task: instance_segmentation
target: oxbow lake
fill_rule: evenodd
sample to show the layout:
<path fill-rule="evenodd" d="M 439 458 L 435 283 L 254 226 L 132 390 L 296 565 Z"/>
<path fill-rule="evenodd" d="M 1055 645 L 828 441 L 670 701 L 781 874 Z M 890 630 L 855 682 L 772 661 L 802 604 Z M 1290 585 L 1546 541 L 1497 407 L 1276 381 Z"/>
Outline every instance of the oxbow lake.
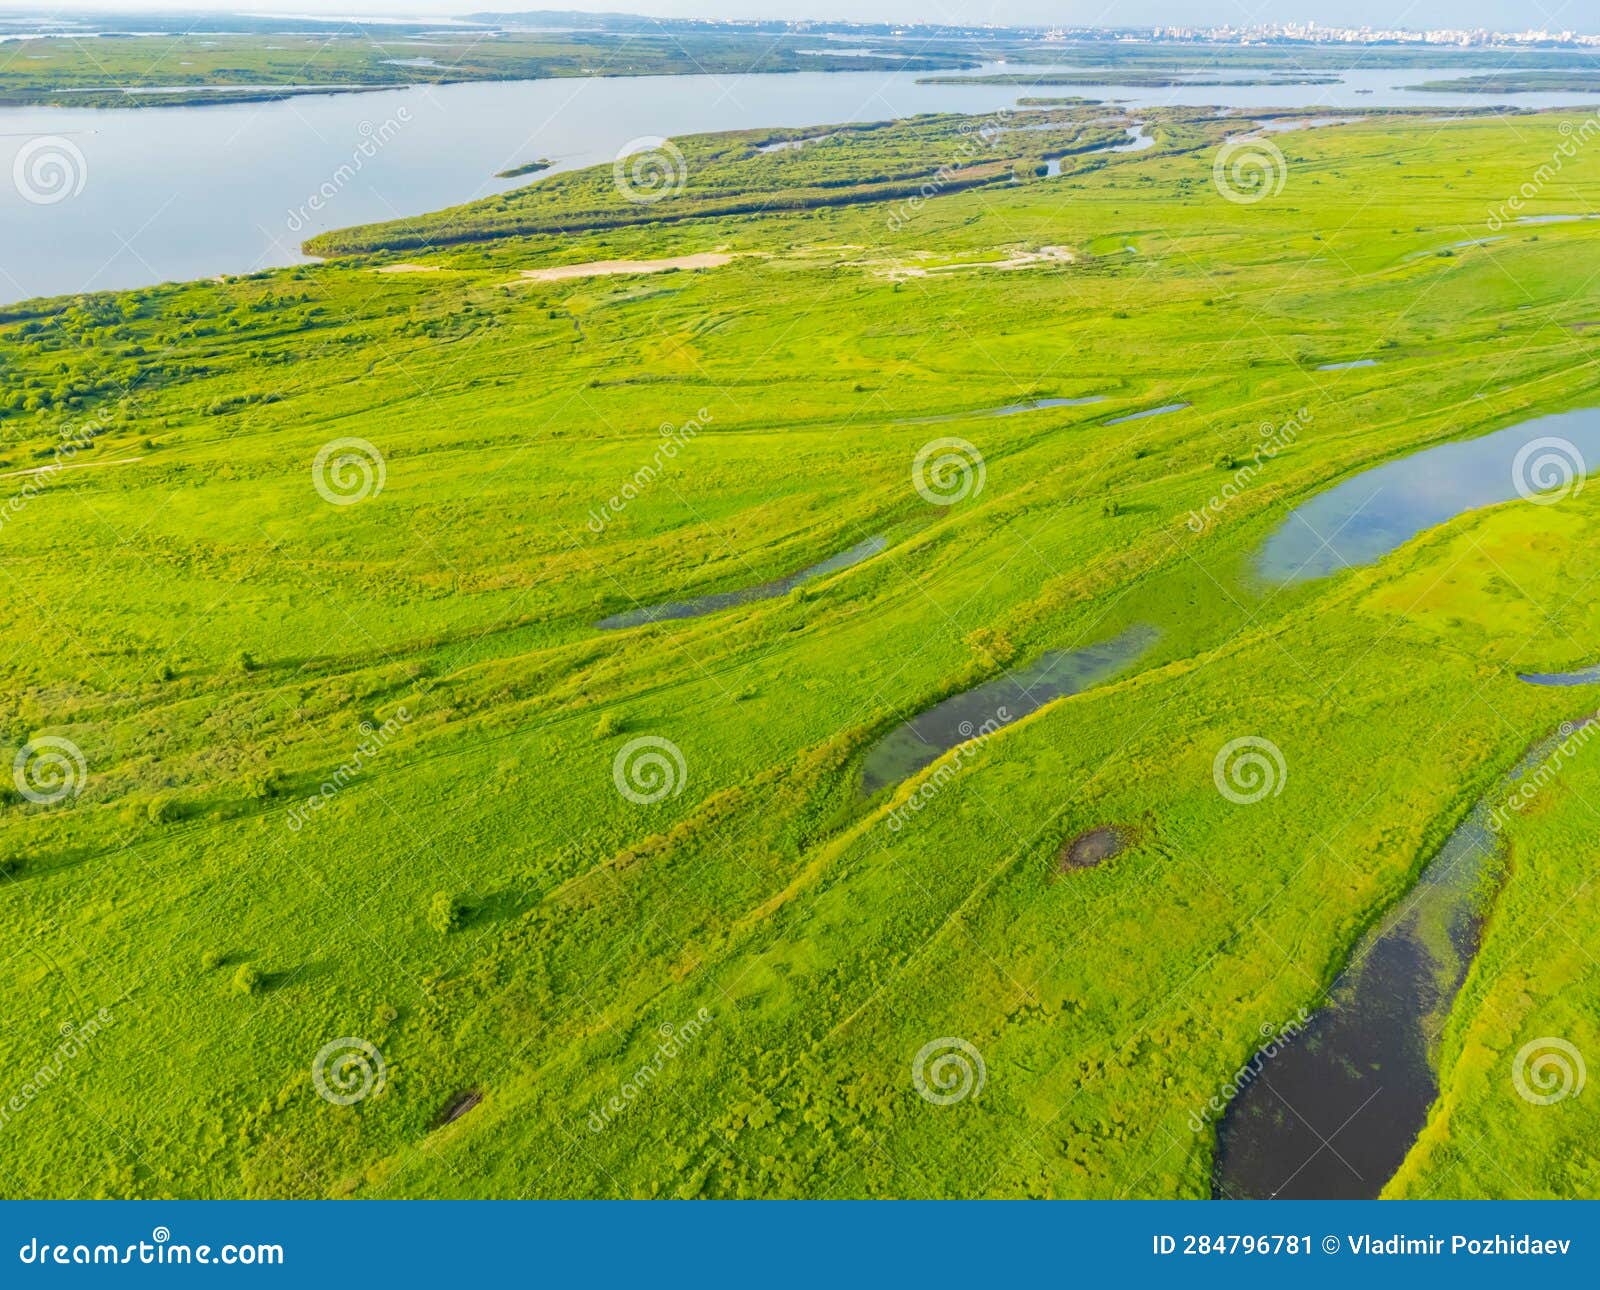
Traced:
<path fill-rule="evenodd" d="M 1456 74 L 1444 69 L 1352 70 L 1337 85 L 1138 88 L 1118 85 L 1051 87 L 916 85 L 919 73 L 860 72 L 568 79 L 417 87 L 355 94 L 307 94 L 279 102 L 123 110 L 62 107 L 0 109 L 0 301 L 241 273 L 301 262 L 300 244 L 325 229 L 427 212 L 520 186 L 529 179 L 497 180 L 494 173 L 539 157 L 552 158 L 555 172 L 611 161 L 626 143 L 646 136 L 882 119 L 936 111 L 989 113 L 1029 94 L 1117 99 L 1126 107 L 1209 104 L 1228 108 L 1481 107 L 1502 101 L 1530 108 L 1595 102 L 1591 95 L 1549 94 L 1507 96 L 1419 94 L 1398 88 Z M 41 205 L 24 199 L 11 177 L 18 153 L 46 135 L 68 140 L 72 174 L 60 200 Z M 991 63 L 971 74 L 1046 70 Z"/>

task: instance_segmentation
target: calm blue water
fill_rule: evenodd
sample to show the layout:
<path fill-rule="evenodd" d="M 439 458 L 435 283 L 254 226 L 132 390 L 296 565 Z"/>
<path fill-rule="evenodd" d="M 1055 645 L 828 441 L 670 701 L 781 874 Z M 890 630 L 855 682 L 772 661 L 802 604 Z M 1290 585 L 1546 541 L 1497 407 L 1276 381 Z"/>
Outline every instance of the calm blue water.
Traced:
<path fill-rule="evenodd" d="M 1544 686 L 1565 687 L 1600 683 L 1600 663 L 1576 671 L 1557 673 L 1518 673 L 1518 679 L 1528 683 Z"/>
<path fill-rule="evenodd" d="M 1425 866 L 1414 888 L 1364 938 L 1315 1015 L 1277 1035 L 1276 1051 L 1258 1053 L 1240 1092 L 1229 1102 L 1218 1131 L 1213 1194 L 1228 1199 L 1374 1199 L 1402 1163 L 1438 1094 L 1437 1038 L 1479 945 L 1485 895 L 1498 855 L 1495 815 L 1512 786 L 1572 737 L 1572 725 L 1530 748 L 1495 790 L 1481 799 Z"/>
<path fill-rule="evenodd" d="M 624 144 L 642 136 L 885 119 L 923 112 L 990 112 L 1031 93 L 1025 86 L 916 85 L 919 73 L 837 72 L 730 76 L 582 78 L 498 84 L 464 84 L 342 95 L 307 94 L 285 102 L 121 110 L 60 107 L 0 109 L 0 301 L 238 273 L 300 262 L 303 240 L 325 229 L 427 212 L 527 184 L 493 176 L 532 157 L 550 157 L 556 172 L 611 161 Z M 1071 95 L 1119 100 L 1122 107 L 1214 105 L 1233 109 L 1409 105 L 1441 110 L 1506 101 L 1532 108 L 1590 102 L 1583 94 L 1496 96 L 1416 94 L 1400 87 L 1450 75 L 1449 69 L 1362 69 L 1329 86 L 1130 87 L 1114 84 L 1071 87 Z M 19 150 L 46 136 L 67 138 L 82 155 L 82 190 L 52 205 L 30 205 L 7 181 Z M 988 65 L 975 72 L 1044 70 L 1013 65 Z M 361 151 L 379 132 L 388 140 L 369 157 Z"/>
<path fill-rule="evenodd" d="M 1585 409 L 1541 418 L 1469 440 L 1441 444 L 1367 470 L 1300 504 L 1263 544 L 1255 558 L 1256 571 L 1271 582 L 1285 583 L 1315 579 L 1345 568 L 1372 563 L 1422 532 L 1469 510 L 1519 498 L 1518 482 L 1536 494 L 1556 485 L 1573 470 L 1575 483 L 1600 463 L 1600 409 Z M 1526 455 L 1520 470 L 1514 469 L 1523 450 L 1542 438 L 1561 441 Z M 1541 473 L 1541 460 L 1553 474 Z"/>
<path fill-rule="evenodd" d="M 781 578 L 753 586 L 655 605 L 642 607 L 609 616 L 595 625 L 603 629 L 627 628 L 660 621 L 696 617 L 755 601 L 775 598 L 785 594 L 804 583 L 862 562 L 885 549 L 886 538 L 875 536 L 818 563 Z"/>
<path fill-rule="evenodd" d="M 1104 425 L 1111 426 L 1158 416 L 1185 409 L 1191 406 L 1188 402 L 1176 402 L 1170 404 L 1127 414 L 1106 421 Z"/>
<path fill-rule="evenodd" d="M 944 700 L 886 733 L 869 751 L 864 762 L 862 788 L 867 795 L 906 778 L 935 761 L 942 754 L 978 736 L 1010 724 L 1058 698 L 1080 692 L 1108 680 L 1140 657 L 1158 638 L 1155 628 L 1138 624 L 1105 641 L 1079 649 L 1048 652 L 1028 667 L 1018 669 Z"/>

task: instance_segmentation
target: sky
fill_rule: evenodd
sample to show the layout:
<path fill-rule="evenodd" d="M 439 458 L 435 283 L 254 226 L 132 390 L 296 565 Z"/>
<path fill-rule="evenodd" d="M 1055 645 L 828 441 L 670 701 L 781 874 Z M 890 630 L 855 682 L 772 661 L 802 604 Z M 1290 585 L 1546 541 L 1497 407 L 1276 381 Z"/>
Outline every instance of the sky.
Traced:
<path fill-rule="evenodd" d="M 622 12 L 677 17 L 803 18 L 1015 24 L 1112 25 L 1194 24 L 1205 25 L 1316 21 L 1328 25 L 1402 26 L 1409 29 L 1479 27 L 1501 30 L 1547 29 L 1600 30 L 1600 10 L 1592 0 L 599 0 L 403 0 L 166 0 L 68 0 L 36 5 L 0 0 L 0 14 L 36 9 L 130 13 L 141 11 L 273 12 L 336 17 L 352 15 L 435 15 L 490 11 L 549 9 Z"/>

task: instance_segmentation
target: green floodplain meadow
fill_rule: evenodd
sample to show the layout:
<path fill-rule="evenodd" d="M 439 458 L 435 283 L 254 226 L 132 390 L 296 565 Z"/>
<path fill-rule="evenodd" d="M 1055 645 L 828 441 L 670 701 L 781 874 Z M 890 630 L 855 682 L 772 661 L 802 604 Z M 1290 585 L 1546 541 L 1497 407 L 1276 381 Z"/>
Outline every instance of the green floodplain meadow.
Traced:
<path fill-rule="evenodd" d="M 1297 501 L 1418 448 L 1600 403 L 1600 223 L 1519 224 L 1495 215 L 1546 167 L 1523 215 L 1600 209 L 1600 129 L 1584 110 L 1442 120 L 1380 112 L 1334 128 L 1281 131 L 1282 188 L 1242 202 L 1220 192 L 1213 162 L 1237 123 L 1186 110 L 1140 112 L 1154 145 L 1110 154 L 1129 122 L 1089 107 L 678 139 L 667 190 L 629 201 L 610 167 L 547 178 L 488 202 L 320 238 L 325 263 L 234 278 L 8 306 L 0 317 L 0 558 L 11 612 L 0 622 L 6 755 L 51 736 L 82 750 L 76 794 L 45 804 L 9 791 L 0 814 L 10 981 L 0 1018 L 0 1065 L 15 1073 L 51 1066 L 67 1025 L 92 1032 L 45 1085 L 2 1105 L 0 1191 L 12 1196 L 1208 1197 L 1217 1127 L 1200 1112 L 1273 1030 L 1315 1002 L 1465 813 L 1541 737 L 1596 710 L 1597 691 L 1517 680 L 1600 661 L 1600 487 L 1469 511 L 1368 565 L 1289 585 L 1264 584 L 1251 556 Z M 1512 1055 L 1541 1035 L 1596 1053 L 1600 755 L 1590 749 L 1508 822 L 1478 952 L 1432 1053 L 1441 1092 L 1386 1196 L 1593 1196 L 1600 1100 L 1532 1104 L 1510 1086 Z M 900 722 L 982 681 L 1144 625 L 1155 633 L 1138 661 L 869 796 L 860 790 L 867 751 Z M 879 536 L 882 551 L 769 598 L 614 631 L 595 624 L 625 610 L 770 583 Z M 1277 793 L 1243 806 L 1218 793 L 1213 758 L 1241 735 L 1271 740 L 1287 768 Z M 910 1072 L 928 1043 L 957 1035 L 983 1055 L 983 1087 L 952 1106 L 920 1096 Z M 349 1036 L 382 1053 L 382 1086 L 346 1106 L 319 1095 L 309 1074 L 319 1048 Z M 919 451 L 950 436 L 982 456 L 982 479 L 945 506 L 912 485 Z M 640 738 L 668 742 L 667 793 L 621 793 L 616 759 Z M 1062 863 L 1073 839 L 1110 826 L 1126 845 L 1094 866 Z M 705 267 L 555 276 L 557 267 L 668 259 Z M 1262 436 L 1290 424 L 1293 441 L 1260 459 Z M 1092 396 L 1001 417 L 983 410 Z"/>

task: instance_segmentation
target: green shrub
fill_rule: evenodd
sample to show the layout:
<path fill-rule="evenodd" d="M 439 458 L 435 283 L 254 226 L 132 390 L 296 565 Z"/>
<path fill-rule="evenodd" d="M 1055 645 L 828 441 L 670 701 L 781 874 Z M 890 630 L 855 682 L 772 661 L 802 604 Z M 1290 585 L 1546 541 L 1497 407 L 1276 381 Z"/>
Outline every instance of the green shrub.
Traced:
<path fill-rule="evenodd" d="M 466 909 L 463 903 L 450 893 L 443 891 L 434 893 L 429 906 L 427 916 L 428 925 L 436 932 L 443 935 L 458 930 L 464 920 Z"/>

